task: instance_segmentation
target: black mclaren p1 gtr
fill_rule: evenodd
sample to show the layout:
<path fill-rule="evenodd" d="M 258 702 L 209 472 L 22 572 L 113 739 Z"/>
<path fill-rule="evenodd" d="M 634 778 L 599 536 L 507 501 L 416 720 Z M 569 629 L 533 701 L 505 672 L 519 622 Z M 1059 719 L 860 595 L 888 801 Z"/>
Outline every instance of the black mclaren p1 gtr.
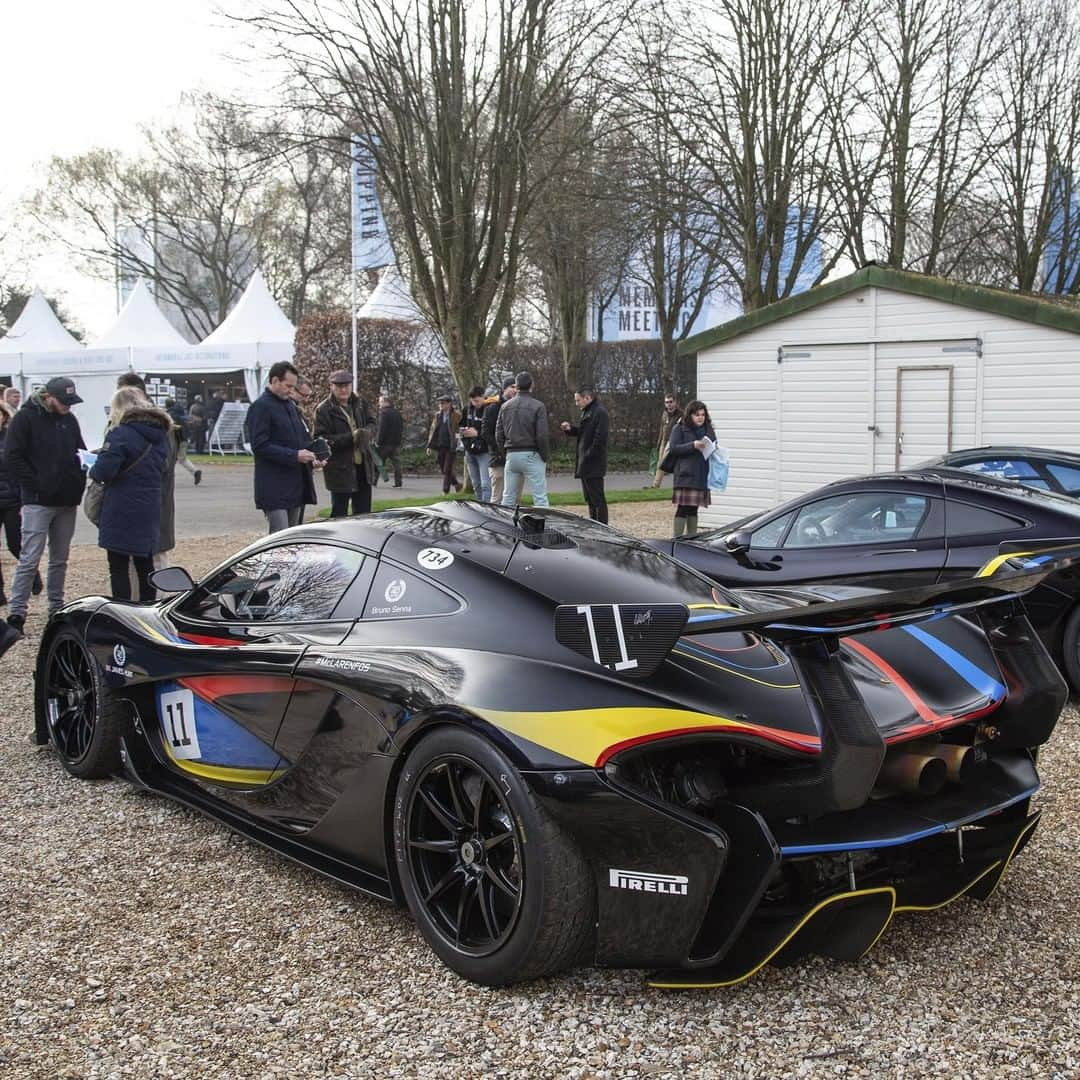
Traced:
<path fill-rule="evenodd" d="M 85 778 L 116 774 L 204 812 L 252 839 L 366 893 L 407 904 L 427 941 L 448 966 L 466 978 L 495 986 L 585 964 L 660 969 L 651 982 L 662 987 L 730 986 L 766 965 L 812 952 L 849 959 L 868 951 L 896 915 L 990 894 L 1039 821 L 1028 805 L 1039 786 L 1035 749 L 1051 735 L 1067 688 L 1024 615 L 1020 595 L 1065 559 L 1028 570 L 1004 567 L 991 578 L 888 594 L 789 589 L 731 592 L 631 537 L 572 515 L 459 502 L 305 526 L 272 535 L 248 547 L 197 584 L 179 568 L 157 572 L 156 584 L 173 597 L 151 606 L 84 597 L 55 614 L 43 635 L 36 670 L 36 739 L 51 743 L 68 771 Z"/>

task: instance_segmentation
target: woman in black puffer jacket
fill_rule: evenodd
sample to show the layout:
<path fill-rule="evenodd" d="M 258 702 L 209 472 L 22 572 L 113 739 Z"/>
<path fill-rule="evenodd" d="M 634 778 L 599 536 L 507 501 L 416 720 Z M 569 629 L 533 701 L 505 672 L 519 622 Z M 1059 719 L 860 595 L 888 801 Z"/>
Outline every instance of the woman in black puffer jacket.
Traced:
<path fill-rule="evenodd" d="M 4 460 L 4 456 L 8 426 L 14 414 L 14 409 L 5 402 L 0 401 L 0 527 L 3 531 L 8 549 L 17 562 L 21 552 L 21 505 L 19 485 L 9 471 Z M 42 584 L 40 574 L 35 574 L 32 592 L 36 595 L 42 591 Z M 6 605 L 7 601 L 2 574 L 0 571 L 0 606 Z"/>

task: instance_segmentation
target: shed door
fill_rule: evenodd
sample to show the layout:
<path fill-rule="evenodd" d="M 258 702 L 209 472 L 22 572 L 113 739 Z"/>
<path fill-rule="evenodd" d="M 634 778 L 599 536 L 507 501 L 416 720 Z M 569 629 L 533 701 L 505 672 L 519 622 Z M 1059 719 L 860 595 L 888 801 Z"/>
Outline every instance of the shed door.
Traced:
<path fill-rule="evenodd" d="M 872 441 L 867 427 L 872 424 L 872 396 L 868 354 L 866 345 L 808 346 L 804 352 L 794 345 L 786 346 L 780 366 L 780 406 L 779 443 L 776 456 L 779 466 L 777 499 L 784 500 L 804 494 L 826 483 L 869 471 L 872 467 Z"/>
<path fill-rule="evenodd" d="M 895 467 L 906 468 L 952 449 L 953 383 L 953 367 L 949 364 L 897 367 Z"/>

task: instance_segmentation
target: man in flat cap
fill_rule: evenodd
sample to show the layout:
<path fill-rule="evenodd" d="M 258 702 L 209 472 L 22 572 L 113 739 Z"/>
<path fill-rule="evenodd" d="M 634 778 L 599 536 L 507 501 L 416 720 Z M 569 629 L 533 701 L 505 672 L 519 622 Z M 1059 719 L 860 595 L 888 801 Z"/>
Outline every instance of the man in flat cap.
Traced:
<path fill-rule="evenodd" d="M 442 487 L 443 493 L 449 493 L 452 487 L 455 492 L 461 492 L 462 486 L 455 474 L 455 460 L 460 422 L 460 414 L 453 406 L 450 394 L 444 393 L 438 397 L 438 409 L 430 425 L 427 446 L 428 455 L 436 453 L 443 482 Z"/>
<path fill-rule="evenodd" d="M 57 377 L 49 380 L 10 421 L 4 455 L 9 470 L 21 489 L 22 548 L 11 591 L 8 621 L 0 626 L 0 656 L 22 636 L 30 598 L 41 557 L 48 543 L 47 602 L 50 615 L 63 605 L 67 566 L 77 513 L 87 481 L 77 452 L 85 447 L 78 421 L 70 409 L 82 401 L 71 378 Z"/>
<path fill-rule="evenodd" d="M 377 475 L 372 448 L 375 431 L 375 424 L 366 401 L 353 392 L 353 378 L 349 371 L 339 370 L 330 374 L 330 394 L 316 409 L 314 421 L 314 436 L 326 440 L 331 453 L 323 471 L 325 482 L 331 497 L 331 518 L 348 516 L 351 508 L 352 514 L 365 514 L 371 511 L 372 491 Z"/>

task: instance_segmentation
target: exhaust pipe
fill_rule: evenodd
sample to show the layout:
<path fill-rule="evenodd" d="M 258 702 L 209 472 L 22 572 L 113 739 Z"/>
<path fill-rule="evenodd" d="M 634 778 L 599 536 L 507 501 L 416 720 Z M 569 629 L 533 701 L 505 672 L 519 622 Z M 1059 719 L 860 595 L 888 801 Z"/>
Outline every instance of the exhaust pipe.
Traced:
<path fill-rule="evenodd" d="M 941 757 L 901 751 L 887 754 L 876 781 L 879 785 L 899 793 L 926 796 L 931 796 L 939 792 L 946 782 L 948 770 L 946 763 Z"/>
<path fill-rule="evenodd" d="M 904 744 L 905 750 L 910 750 L 918 754 L 923 754 L 940 758 L 945 762 L 948 780 L 954 783 L 964 783 L 972 779 L 973 772 L 978 766 L 983 755 L 976 747 L 925 741 L 916 741 Z"/>

